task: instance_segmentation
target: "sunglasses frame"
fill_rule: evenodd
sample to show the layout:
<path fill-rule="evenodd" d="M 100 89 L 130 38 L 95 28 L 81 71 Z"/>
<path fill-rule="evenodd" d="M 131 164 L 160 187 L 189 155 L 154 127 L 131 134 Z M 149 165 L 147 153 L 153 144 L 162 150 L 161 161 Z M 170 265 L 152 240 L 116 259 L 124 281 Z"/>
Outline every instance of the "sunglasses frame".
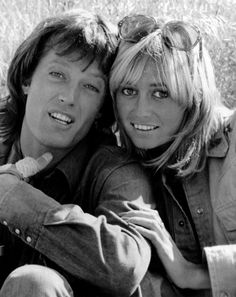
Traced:
<path fill-rule="evenodd" d="M 137 43 L 144 38 L 155 31 L 157 28 L 158 23 L 157 22 L 154 17 L 153 17 L 140 14 L 136 15 L 132 15 L 124 17 L 118 24 L 119 33 L 120 39 L 131 43 Z M 169 27 L 173 25 L 184 24 L 184 22 L 182 21 L 170 21 L 165 24 L 163 28 L 160 29 L 160 33 L 163 41 L 165 45 L 169 48 L 173 48 L 182 51 L 188 52 L 191 51 L 199 42 L 199 46 L 200 58 L 202 57 L 202 38 L 200 30 L 197 26 L 193 24 L 189 24 L 190 27 L 197 33 L 197 37 L 196 40 L 191 46 L 187 47 L 182 47 L 176 46 L 172 44 L 168 40 L 164 33 L 168 30 Z M 140 38 L 137 40 L 130 38 L 128 38 L 124 36 L 124 31 L 122 34 L 122 26 L 125 24 L 132 23 L 132 19 L 134 22 L 136 17 L 136 19 L 140 18 L 140 27 L 146 23 L 152 25 L 150 30 L 146 32 L 148 34 L 144 35 L 140 34 Z M 138 19 L 135 24 L 139 24 Z M 139 29 L 138 25 L 135 29 Z"/>

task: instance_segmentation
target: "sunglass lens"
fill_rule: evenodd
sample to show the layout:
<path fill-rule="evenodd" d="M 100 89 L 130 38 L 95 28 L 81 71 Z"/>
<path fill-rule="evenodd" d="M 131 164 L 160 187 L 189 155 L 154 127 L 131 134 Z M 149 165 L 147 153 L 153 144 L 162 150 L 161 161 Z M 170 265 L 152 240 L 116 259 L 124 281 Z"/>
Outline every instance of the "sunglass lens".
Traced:
<path fill-rule="evenodd" d="M 129 16 L 124 18 L 119 24 L 119 28 L 121 37 L 126 40 L 133 42 L 137 42 L 141 39 L 149 34 L 153 29 L 155 25 L 155 20 L 152 18 L 142 15 L 136 15 L 132 16 Z"/>
<path fill-rule="evenodd" d="M 196 45 L 200 40 L 200 32 L 198 28 L 194 26 L 181 22 L 168 22 L 162 31 L 162 36 L 165 43 L 168 47 L 175 48 L 179 50 L 189 51 L 190 50 L 196 46 Z"/>

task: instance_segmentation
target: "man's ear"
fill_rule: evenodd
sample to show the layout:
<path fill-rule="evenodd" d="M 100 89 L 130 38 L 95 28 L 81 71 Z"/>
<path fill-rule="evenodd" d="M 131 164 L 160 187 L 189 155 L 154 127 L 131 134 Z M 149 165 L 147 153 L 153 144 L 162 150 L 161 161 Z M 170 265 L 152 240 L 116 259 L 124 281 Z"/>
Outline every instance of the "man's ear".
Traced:
<path fill-rule="evenodd" d="M 29 84 L 23 84 L 22 87 L 24 94 L 27 95 L 28 93 L 29 88 Z"/>
<path fill-rule="evenodd" d="M 27 95 L 29 91 L 29 88 L 31 83 L 31 79 L 25 79 L 23 82 L 22 87 L 24 94 Z"/>

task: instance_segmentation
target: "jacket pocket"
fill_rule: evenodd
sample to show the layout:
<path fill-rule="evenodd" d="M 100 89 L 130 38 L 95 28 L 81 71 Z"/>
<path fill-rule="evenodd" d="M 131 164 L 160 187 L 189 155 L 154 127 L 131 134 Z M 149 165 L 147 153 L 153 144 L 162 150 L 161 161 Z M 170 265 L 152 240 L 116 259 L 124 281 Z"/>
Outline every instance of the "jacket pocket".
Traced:
<path fill-rule="evenodd" d="M 229 243 L 236 243 L 236 203 L 233 202 L 229 204 L 228 203 L 227 207 L 218 210 L 217 215 L 220 221 L 224 228 L 225 234 L 225 235 L 229 241 Z"/>

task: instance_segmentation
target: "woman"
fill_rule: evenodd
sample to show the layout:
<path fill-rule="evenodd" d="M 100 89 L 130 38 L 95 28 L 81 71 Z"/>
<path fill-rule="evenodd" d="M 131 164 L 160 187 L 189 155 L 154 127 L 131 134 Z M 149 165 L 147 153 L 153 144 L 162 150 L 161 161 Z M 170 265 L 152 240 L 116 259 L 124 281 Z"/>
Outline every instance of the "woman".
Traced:
<path fill-rule="evenodd" d="M 236 116 L 234 112 L 223 105 L 215 85 L 213 71 L 210 58 L 203 44 L 203 40 L 200 30 L 194 25 L 180 21 L 166 22 L 142 15 L 126 16 L 119 24 L 121 40 L 117 56 L 111 70 L 110 85 L 113 98 L 121 144 L 141 161 L 148 170 L 150 174 L 156 199 L 158 212 L 153 210 L 133 211 L 121 215 L 123 219 L 134 226 L 141 234 L 152 242 L 155 251 L 153 255 L 158 255 L 165 269 L 165 281 L 158 279 L 154 296 L 180 296 L 211 296 L 211 292 L 216 296 L 236 296 L 236 186 L 235 182 L 236 174 L 235 154 Z M 155 270 L 160 273 L 161 267 L 157 259 L 153 264 Z"/>

